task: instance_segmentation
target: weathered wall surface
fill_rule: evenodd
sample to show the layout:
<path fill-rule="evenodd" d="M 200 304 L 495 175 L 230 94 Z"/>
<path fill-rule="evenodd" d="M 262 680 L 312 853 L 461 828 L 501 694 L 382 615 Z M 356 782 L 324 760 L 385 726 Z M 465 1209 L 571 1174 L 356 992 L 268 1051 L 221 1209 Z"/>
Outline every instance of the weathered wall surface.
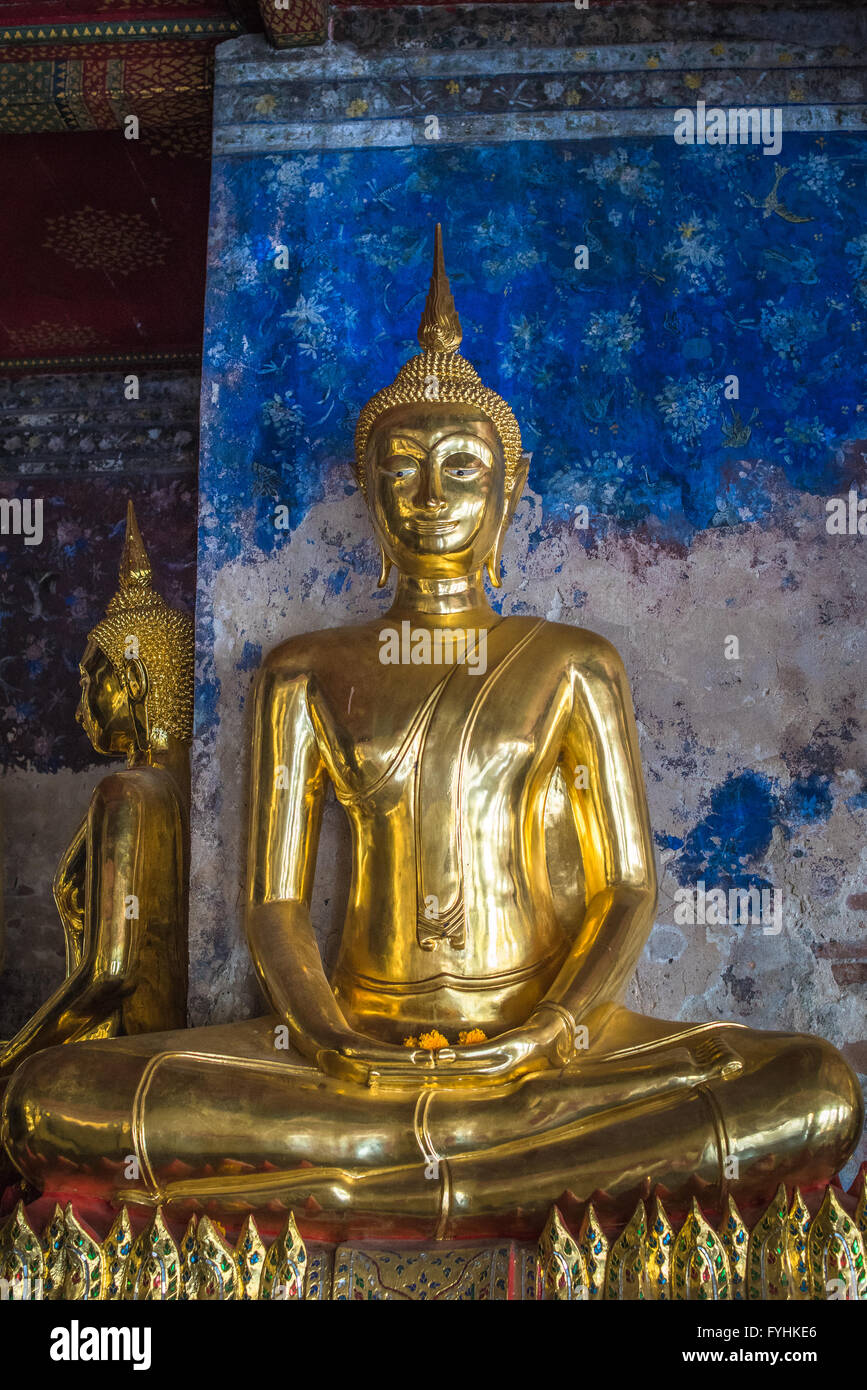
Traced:
<path fill-rule="evenodd" d="M 123 372 L 22 377 L 0 381 L 0 498 L 42 499 L 42 538 L 38 544 L 25 544 L 23 535 L 0 534 L 0 831 L 5 873 L 6 964 L 0 975 L 0 1039 L 12 1035 L 64 977 L 64 939 L 50 889 L 58 861 L 86 810 L 92 790 L 114 764 L 95 755 L 74 716 L 80 692 L 78 666 L 88 632 L 101 617 L 116 587 L 128 498 L 132 498 L 154 566 L 156 581 L 169 603 L 192 609 L 195 583 L 195 469 L 198 438 L 198 373 L 140 373 L 139 400 L 125 399 Z"/>
<path fill-rule="evenodd" d="M 327 48 L 277 56 L 249 37 L 219 50 L 200 483 L 198 728 L 195 755 L 192 933 L 194 1022 L 216 1021 L 261 1007 L 240 931 L 250 687 L 263 652 L 291 633 L 363 619 L 382 608 L 369 525 L 348 468 L 359 407 L 408 357 L 427 286 L 433 222 L 445 222 L 447 259 L 470 361 L 514 406 L 534 463 L 506 551 L 502 612 L 535 612 L 602 631 L 622 651 L 633 686 L 662 881 L 658 919 L 629 996 L 635 1007 L 674 1019 L 733 1018 L 758 1027 L 815 1031 L 833 1039 L 867 1078 L 865 913 L 867 909 L 867 761 L 862 733 L 864 536 L 828 534 L 826 500 L 864 486 L 865 155 L 863 69 L 857 16 L 797 16 L 782 42 L 773 13 L 697 14 L 694 38 L 684 43 L 665 14 L 617 19 L 617 29 L 569 7 L 485 7 L 484 16 L 344 13 Z M 675 106 L 750 103 L 782 110 L 783 148 L 678 146 L 672 137 Z M 707 889 L 758 886 L 782 895 L 782 929 L 675 921 L 676 893 L 703 883 Z M 315 913 L 326 958 L 332 952 L 346 886 L 346 841 L 334 806 L 321 844 Z M 724 398 L 727 375 L 739 377 L 739 398 Z M 289 508 L 289 531 L 274 527 L 277 507 Z M 588 269 L 575 269 L 577 246 L 589 250 Z"/>

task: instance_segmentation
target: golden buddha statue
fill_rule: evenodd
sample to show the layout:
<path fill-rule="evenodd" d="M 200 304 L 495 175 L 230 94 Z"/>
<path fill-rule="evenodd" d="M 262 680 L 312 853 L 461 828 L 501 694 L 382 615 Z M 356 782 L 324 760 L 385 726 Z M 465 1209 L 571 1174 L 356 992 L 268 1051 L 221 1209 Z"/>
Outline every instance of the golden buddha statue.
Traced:
<path fill-rule="evenodd" d="M 54 895 L 66 938 L 66 978 L 11 1041 L 0 1047 L 0 1085 L 27 1057 L 55 1045 L 184 1026 L 186 1019 L 187 966 L 187 904 L 189 824 L 189 745 L 192 733 L 194 638 L 191 618 L 169 607 L 153 588 L 151 569 L 130 501 L 118 589 L 104 617 L 91 632 L 80 664 L 81 696 L 77 716 L 96 752 L 112 757 L 126 756 L 127 767 L 103 779 L 95 789 L 86 815 L 62 857 L 55 876 Z"/>
<path fill-rule="evenodd" d="M 610 643 L 588 631 L 525 616 L 499 617 L 486 599 L 484 576 L 498 586 L 501 543 L 525 481 L 527 463 L 514 415 L 460 354 L 461 329 L 446 278 L 438 230 L 432 280 L 418 335 L 422 349 L 362 410 L 356 434 L 356 468 L 382 555 L 381 585 L 397 569 L 395 601 L 383 618 L 291 638 L 269 654 L 258 677 L 253 741 L 246 927 L 253 959 L 272 1012 L 261 1019 L 45 1051 L 19 1068 L 6 1096 L 3 1133 L 19 1172 L 42 1187 L 161 1204 L 170 1216 L 294 1210 L 309 1235 L 390 1233 L 419 1237 L 538 1233 L 553 1201 L 603 1192 L 623 1215 L 656 1185 L 670 1194 L 764 1198 L 782 1181 L 824 1182 L 846 1161 L 860 1135 L 864 1105 L 854 1075 L 838 1052 L 822 1039 L 717 1022 L 690 1025 L 639 1016 L 621 1002 L 653 922 L 657 884 L 632 705 L 622 661 Z M 330 781 L 352 827 L 353 869 L 339 957 L 329 980 L 316 943 L 309 910 L 323 800 Z M 141 1181 L 124 1184 L 122 1170 L 134 1153 Z"/>

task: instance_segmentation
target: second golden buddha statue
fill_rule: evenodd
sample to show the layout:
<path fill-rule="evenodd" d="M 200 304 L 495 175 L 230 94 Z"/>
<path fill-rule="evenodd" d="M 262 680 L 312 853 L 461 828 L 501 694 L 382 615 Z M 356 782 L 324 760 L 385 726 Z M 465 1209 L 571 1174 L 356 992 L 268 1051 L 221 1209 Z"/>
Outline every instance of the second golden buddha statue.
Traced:
<path fill-rule="evenodd" d="M 126 766 L 102 779 L 55 872 L 54 895 L 65 937 L 66 969 L 64 981 L 0 1051 L 0 1088 L 25 1059 L 53 1045 L 182 1026 L 186 1023 L 189 829 L 189 745 L 192 734 L 194 641 L 191 617 L 170 607 L 153 587 L 151 566 L 130 501 L 117 589 L 103 618 L 90 633 L 79 665 L 81 696 L 76 716 L 97 754 L 126 759 Z"/>
<path fill-rule="evenodd" d="M 241 1023 L 71 1046 L 42 1053 L 19 1068 L 6 1096 L 3 1134 L 20 1173 L 42 1186 L 223 1215 L 292 1208 L 309 1235 L 388 1233 L 440 1238 L 496 1232 L 537 1234 L 553 1201 L 604 1192 L 622 1214 L 655 1185 L 672 1194 L 764 1199 L 781 1182 L 825 1182 L 849 1157 L 862 1130 L 863 1104 L 854 1074 L 837 1051 L 822 1039 L 717 1022 L 690 1025 L 643 1017 L 621 1003 L 653 922 L 657 885 L 632 704 L 622 663 L 612 644 L 588 631 L 529 617 L 500 617 L 486 600 L 485 575 L 498 586 L 500 548 L 527 474 L 517 421 L 458 351 L 462 334 L 445 273 L 438 232 L 433 276 L 419 334 L 422 351 L 361 411 L 355 463 L 382 555 L 382 584 L 397 570 L 395 601 L 384 618 L 291 638 L 266 657 L 257 687 L 250 798 L 248 941 L 271 1014 Z M 339 957 L 327 979 L 308 914 L 323 801 L 330 781 L 352 827 L 353 871 Z M 123 1167 L 134 1152 L 142 1181 L 124 1184 Z"/>

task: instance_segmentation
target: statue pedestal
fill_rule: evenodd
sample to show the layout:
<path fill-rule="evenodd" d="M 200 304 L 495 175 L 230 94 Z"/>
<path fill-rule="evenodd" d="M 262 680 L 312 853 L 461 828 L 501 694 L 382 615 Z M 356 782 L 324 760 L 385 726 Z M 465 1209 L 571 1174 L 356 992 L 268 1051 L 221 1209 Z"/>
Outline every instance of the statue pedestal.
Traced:
<path fill-rule="evenodd" d="M 265 1240 L 249 1216 L 233 1238 L 209 1216 L 193 1217 L 184 1230 L 160 1211 L 88 1211 L 51 1193 L 26 1206 L 13 1187 L 3 1197 L 4 1224 L 0 1228 L 0 1300 L 275 1301 L 622 1301 L 867 1300 L 864 1242 L 867 1235 L 867 1163 L 848 1194 L 835 1184 L 801 1193 L 780 1188 L 765 1212 L 748 1212 L 746 1225 L 732 1198 L 717 1212 L 693 1202 L 690 1211 L 668 1213 L 659 1196 L 638 1204 L 627 1224 L 602 1223 L 588 1202 L 578 1228 L 572 1231 L 554 1206 L 538 1242 L 348 1242 L 333 1246 L 304 1242 L 291 1213 L 276 1238 Z"/>

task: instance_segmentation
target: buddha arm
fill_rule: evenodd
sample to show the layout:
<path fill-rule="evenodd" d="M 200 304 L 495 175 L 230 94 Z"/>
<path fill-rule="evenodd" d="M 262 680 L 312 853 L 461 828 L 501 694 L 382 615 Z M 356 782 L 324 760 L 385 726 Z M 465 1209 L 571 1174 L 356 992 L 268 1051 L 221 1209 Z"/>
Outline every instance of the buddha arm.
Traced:
<path fill-rule="evenodd" d="M 270 658 L 261 671 L 257 685 L 253 744 L 246 928 L 249 947 L 260 982 L 275 1012 L 287 1023 L 294 1046 L 314 1061 L 322 1051 L 366 1048 L 366 1041 L 352 1032 L 339 1009 L 324 970 L 309 914 L 326 776 L 308 706 L 307 676 L 281 672 L 278 656 Z"/>
<path fill-rule="evenodd" d="M 84 892 L 86 880 L 87 852 L 87 828 L 88 818 L 86 814 L 83 820 L 59 862 L 53 884 L 53 895 L 64 931 L 66 950 L 66 975 L 70 976 L 82 959 L 84 920 Z"/>
<path fill-rule="evenodd" d="M 618 998 L 634 970 L 651 928 L 656 902 L 656 879 L 651 836 L 631 696 L 622 661 L 613 646 L 597 638 L 588 657 L 574 666 L 572 714 L 565 737 L 562 766 L 582 846 L 587 902 L 586 912 L 574 944 L 544 1000 L 566 1008 L 580 1024 L 596 1005 Z"/>
<path fill-rule="evenodd" d="M 148 894 L 142 876 L 147 869 L 143 830 L 148 811 L 128 779 L 114 775 L 102 780 L 91 801 L 86 823 L 85 927 L 81 962 L 0 1053 L 0 1076 L 8 1076 L 25 1057 L 50 1046 L 77 1040 L 81 1033 L 106 1017 L 133 987 L 140 940 L 148 909 Z"/>

